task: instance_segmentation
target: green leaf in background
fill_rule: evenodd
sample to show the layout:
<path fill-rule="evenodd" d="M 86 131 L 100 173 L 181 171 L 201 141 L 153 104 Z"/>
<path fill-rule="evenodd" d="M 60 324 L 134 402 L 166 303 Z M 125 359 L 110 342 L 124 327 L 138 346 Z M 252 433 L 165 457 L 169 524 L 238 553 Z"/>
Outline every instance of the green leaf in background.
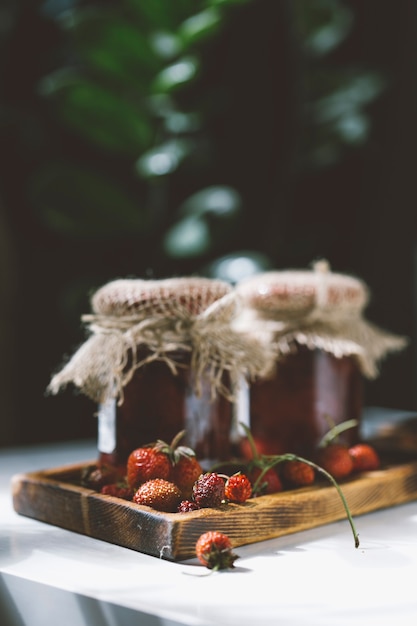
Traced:
<path fill-rule="evenodd" d="M 170 174 L 176 170 L 182 162 L 190 153 L 193 147 L 193 143 L 189 140 L 179 139 L 173 139 L 144 153 L 138 160 L 136 164 L 136 170 L 142 177 L 146 178 L 162 176 Z"/>
<path fill-rule="evenodd" d="M 123 154 L 135 156 L 149 146 L 153 131 L 148 114 L 143 105 L 132 101 L 122 93 L 113 91 L 81 77 L 77 82 L 64 85 L 59 80 L 54 96 L 59 98 L 59 108 L 58 113 L 63 121 L 89 140 L 108 150 Z M 54 77 L 50 74 L 48 86 L 50 93 L 54 92 Z"/>
<path fill-rule="evenodd" d="M 338 0 L 316 0 L 312 3 L 311 0 L 295 0 L 294 5 L 296 13 L 300 38 L 303 47 L 305 51 L 315 57 L 319 57 L 327 54 L 339 45 L 347 36 L 351 28 L 353 21 L 353 17 L 349 8 Z"/>
<path fill-rule="evenodd" d="M 153 115 L 162 120 L 166 131 L 174 136 L 183 133 L 192 133 L 200 130 L 202 123 L 202 116 L 200 112 L 187 111 L 187 112 L 178 110 L 174 100 L 170 94 L 153 94 L 147 101 L 147 105 Z"/>
<path fill-rule="evenodd" d="M 169 114 L 165 116 L 164 123 L 165 129 L 170 133 L 176 135 L 184 133 L 192 133 L 198 131 L 202 126 L 201 116 L 199 113 L 189 112 L 185 113 L 180 111 L 173 111 Z"/>
<path fill-rule="evenodd" d="M 234 226 L 242 204 L 240 196 L 234 189 L 224 186 L 213 186 L 204 189 L 190 196 L 180 207 L 177 213 L 179 220 L 167 231 L 164 241 L 165 252 L 170 256 L 176 258 L 185 258 L 202 256 L 210 251 L 226 239 Z"/>
<path fill-rule="evenodd" d="M 183 86 L 195 78 L 198 72 L 199 66 L 198 60 L 194 57 L 190 57 L 180 58 L 177 62 L 163 69 L 155 78 L 153 83 L 152 90 L 154 93 L 163 92 L 171 92 Z"/>
<path fill-rule="evenodd" d="M 139 202 L 128 195 L 121 185 L 108 179 L 104 176 L 67 163 L 56 163 L 43 166 L 32 180 L 29 189 L 31 201 L 37 209 L 42 220 L 51 231 L 75 238 L 103 238 L 139 234 L 145 230 L 147 225 L 147 217 Z"/>
<path fill-rule="evenodd" d="M 79 59 L 89 68 L 100 72 L 104 77 L 108 76 L 126 85 L 131 89 L 135 87 L 144 87 L 161 67 L 161 60 L 154 48 L 147 34 L 142 32 L 137 26 L 128 22 L 119 15 L 112 12 L 108 12 L 97 9 L 74 10 L 71 14 L 71 18 L 66 17 L 62 22 L 72 39 L 75 51 Z"/>
<path fill-rule="evenodd" d="M 212 6 L 222 6 L 233 5 L 244 4 L 252 1 L 254 0 L 207 0 L 207 5 Z"/>
<path fill-rule="evenodd" d="M 130 9 L 141 23 L 146 23 L 148 29 L 158 29 L 162 28 L 173 32 L 181 22 L 191 13 L 200 10 L 202 6 L 202 0 L 124 0 L 124 2 Z"/>
<path fill-rule="evenodd" d="M 179 37 L 185 46 L 189 46 L 194 43 L 199 41 L 213 34 L 219 29 L 222 23 L 222 16 L 219 10 L 213 7 L 212 7 L 190 17 L 182 23 L 178 30 Z"/>
<path fill-rule="evenodd" d="M 368 138 L 370 130 L 370 120 L 366 108 L 382 91 L 384 87 L 384 82 L 378 74 L 367 72 L 357 73 L 328 71 L 313 73 L 316 97 L 311 106 L 311 118 L 315 125 L 315 143 L 310 146 L 307 157 L 315 167 L 324 167 L 337 161 L 341 156 L 345 146 L 353 147 L 363 144 Z"/>
<path fill-rule="evenodd" d="M 167 233 L 164 238 L 163 247 L 167 255 L 173 258 L 188 258 L 201 256 L 209 251 L 211 246 L 211 236 L 209 227 L 205 220 L 197 216 L 188 216 L 175 224 Z"/>
<path fill-rule="evenodd" d="M 233 188 L 226 186 L 211 186 L 200 191 L 189 197 L 181 206 L 179 210 L 179 215 L 190 215 L 201 216 L 210 214 L 215 217 L 226 218 L 234 217 L 240 210 L 242 206 L 242 201 L 238 192 Z"/>
<path fill-rule="evenodd" d="M 384 82 L 378 74 L 369 72 L 367 73 L 338 72 L 331 73 L 327 72 L 323 77 L 316 73 L 316 89 L 319 97 L 314 104 L 314 118 L 319 122 L 326 122 L 338 119 L 344 115 L 349 114 L 372 102 L 382 91 L 384 87 Z"/>
<path fill-rule="evenodd" d="M 339 136 L 348 144 L 354 145 L 364 143 L 368 137 L 370 129 L 370 123 L 368 117 L 359 112 L 353 112 L 348 115 L 346 115 L 337 121 L 335 127 Z"/>
<path fill-rule="evenodd" d="M 267 271 L 272 269 L 272 265 L 267 256 L 257 251 L 242 250 L 220 257 L 205 267 L 203 273 L 209 277 L 216 278 L 234 284 L 258 273 Z"/>
<path fill-rule="evenodd" d="M 166 31 L 159 30 L 150 34 L 149 39 L 150 43 L 155 54 L 163 60 L 170 60 L 182 51 L 182 43 L 176 34 Z"/>

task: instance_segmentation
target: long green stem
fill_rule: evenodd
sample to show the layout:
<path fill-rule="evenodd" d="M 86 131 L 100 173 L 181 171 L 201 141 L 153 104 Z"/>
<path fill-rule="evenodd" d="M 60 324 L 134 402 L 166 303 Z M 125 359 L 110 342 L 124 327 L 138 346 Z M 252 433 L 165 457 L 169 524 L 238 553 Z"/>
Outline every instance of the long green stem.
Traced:
<path fill-rule="evenodd" d="M 312 467 L 326 477 L 336 489 L 342 502 L 347 515 L 348 520 L 351 527 L 356 548 L 359 548 L 359 537 L 348 505 L 344 495 L 339 485 L 333 476 L 323 468 L 314 462 L 299 456 L 292 453 L 288 453 L 274 456 L 268 456 L 266 455 L 260 456 L 257 450 L 250 430 L 244 423 L 240 423 L 248 439 L 254 460 L 265 462 L 260 473 L 253 486 L 254 494 L 258 490 L 266 473 L 276 465 L 285 461 L 300 461 Z M 355 425 L 351 423 L 347 428 Z"/>
<path fill-rule="evenodd" d="M 318 445 L 319 448 L 327 446 L 330 442 L 337 438 L 341 433 L 358 425 L 358 420 L 354 419 L 350 419 L 352 420 L 347 420 L 338 424 L 333 426 L 323 437 L 319 442 Z"/>
<path fill-rule="evenodd" d="M 247 437 L 250 446 L 253 459 L 257 459 L 259 458 L 259 454 L 254 442 L 252 434 L 250 430 L 247 425 L 242 422 L 240 422 L 240 424 L 244 431 Z"/>
<path fill-rule="evenodd" d="M 255 490 L 257 484 L 259 484 L 266 472 L 273 467 L 278 464 L 285 461 L 299 461 L 307 464 L 325 476 L 332 484 L 336 489 L 343 504 L 354 538 L 355 548 L 358 548 L 360 544 L 359 539 L 351 513 L 345 497 L 339 485 L 332 475 L 320 466 L 312 461 L 291 453 L 276 456 L 274 460 L 270 456 L 270 464 L 263 469 L 254 486 Z"/>

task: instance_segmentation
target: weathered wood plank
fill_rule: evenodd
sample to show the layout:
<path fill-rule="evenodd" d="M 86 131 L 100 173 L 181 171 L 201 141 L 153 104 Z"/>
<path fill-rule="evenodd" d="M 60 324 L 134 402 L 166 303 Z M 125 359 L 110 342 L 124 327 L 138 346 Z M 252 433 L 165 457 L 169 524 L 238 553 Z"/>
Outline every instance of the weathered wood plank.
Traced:
<path fill-rule="evenodd" d="M 323 481 L 314 486 L 251 499 L 242 505 L 227 504 L 218 509 L 204 509 L 187 513 L 160 513 L 149 508 L 110 496 L 102 495 L 80 486 L 80 475 L 84 468 L 84 464 L 19 475 L 13 477 L 13 503 L 17 513 L 79 533 L 145 553 L 170 560 L 180 560 L 193 557 L 195 544 L 200 534 L 208 530 L 219 530 L 228 533 L 235 547 L 272 538 L 327 524 L 345 518 L 346 514 L 336 489 Z M 365 473 L 340 484 L 353 516 L 417 499 L 417 462 L 408 462 Z"/>

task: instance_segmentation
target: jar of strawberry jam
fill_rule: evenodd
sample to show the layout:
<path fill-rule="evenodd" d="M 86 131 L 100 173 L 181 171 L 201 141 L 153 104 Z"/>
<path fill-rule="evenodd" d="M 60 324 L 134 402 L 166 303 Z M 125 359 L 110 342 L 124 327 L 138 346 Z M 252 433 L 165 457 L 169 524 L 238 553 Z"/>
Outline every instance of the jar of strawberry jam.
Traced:
<path fill-rule="evenodd" d="M 89 326 L 90 336 L 66 366 L 51 381 L 50 389 L 53 393 L 70 381 L 98 404 L 98 445 L 100 462 L 113 466 L 123 466 L 132 449 L 159 439 L 169 442 L 181 431 L 185 430 L 183 443 L 193 448 L 202 464 L 228 460 L 235 454 L 233 435 L 234 396 L 236 381 L 253 370 L 255 363 L 263 360 L 257 343 L 232 329 L 231 322 L 236 312 L 236 300 L 231 286 L 225 282 L 206 278 L 187 277 L 161 280 L 120 279 L 104 285 L 91 297 L 92 313 L 83 318 Z"/>
<path fill-rule="evenodd" d="M 365 320 L 362 314 L 369 297 L 367 286 L 357 278 L 331 272 L 326 261 L 316 263 L 312 271 L 293 270 L 268 272 L 251 277 L 238 284 L 236 289 L 245 306 L 238 324 L 241 331 L 258 337 L 265 345 L 272 346 L 275 354 L 275 366 L 270 376 L 257 378 L 249 387 L 249 418 L 251 433 L 260 452 L 270 454 L 290 452 L 311 458 L 319 442 L 331 427 L 350 420 L 356 421 L 357 425 L 341 433 L 341 440 L 350 444 L 357 440 L 363 401 L 363 377 L 374 378 L 377 374 L 377 362 L 389 351 L 401 349 L 405 344 L 404 339 L 381 330 Z M 242 454 L 249 456 L 247 442 L 242 440 Z"/>

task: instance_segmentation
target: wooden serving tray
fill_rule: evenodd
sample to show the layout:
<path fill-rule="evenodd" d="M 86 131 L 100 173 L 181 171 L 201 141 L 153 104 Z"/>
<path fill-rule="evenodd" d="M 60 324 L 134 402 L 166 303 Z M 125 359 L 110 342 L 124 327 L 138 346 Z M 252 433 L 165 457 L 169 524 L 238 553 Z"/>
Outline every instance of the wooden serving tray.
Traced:
<path fill-rule="evenodd" d="M 186 513 L 160 513 L 150 508 L 107 495 L 103 495 L 80 485 L 82 471 L 92 463 L 17 475 L 13 479 L 13 504 L 17 513 L 98 539 L 168 560 L 180 560 L 195 557 L 195 542 L 204 531 L 218 530 L 228 534 L 235 547 L 264 540 L 327 524 L 347 517 L 336 489 L 328 483 L 321 482 L 314 486 L 258 497 L 239 505 L 227 504 L 218 509 L 203 509 Z M 388 466 L 380 470 L 361 474 L 340 484 L 353 516 L 417 499 L 417 461 Z M 347 521 L 346 532 L 351 532 Z"/>

